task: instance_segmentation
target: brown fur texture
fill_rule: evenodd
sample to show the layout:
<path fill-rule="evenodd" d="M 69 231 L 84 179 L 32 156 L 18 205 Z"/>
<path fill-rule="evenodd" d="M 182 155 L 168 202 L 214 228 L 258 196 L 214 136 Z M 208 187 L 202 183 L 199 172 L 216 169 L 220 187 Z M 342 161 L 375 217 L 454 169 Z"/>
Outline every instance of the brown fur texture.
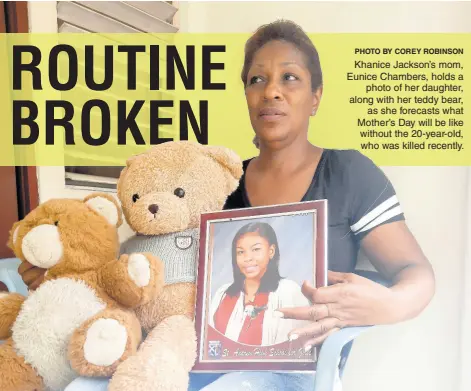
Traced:
<path fill-rule="evenodd" d="M 237 187 L 243 172 L 241 159 L 232 151 L 223 147 L 201 145 L 191 141 L 178 141 L 161 144 L 140 155 L 130 158 L 122 172 L 118 184 L 118 194 L 126 221 L 135 232 L 142 235 L 160 235 L 178 232 L 199 227 L 201 213 L 221 210 L 227 198 Z M 138 353 L 127 360 L 118 367 L 109 385 L 108 391 L 187 391 L 189 374 L 196 358 L 196 334 L 194 326 L 195 283 L 176 283 L 165 285 L 160 295 L 148 303 L 137 307 L 136 313 L 142 325 L 149 333 L 139 349 Z M 155 205 L 159 208 L 155 214 L 151 211 L 150 205 Z"/>
<path fill-rule="evenodd" d="M 136 309 L 136 313 L 142 323 L 143 328 L 148 332 L 155 327 L 165 319 L 174 315 L 184 315 L 191 319 L 193 319 L 196 289 L 195 284 L 189 283 L 179 283 L 167 285 L 153 305 L 147 305 L 141 306 Z"/>
<path fill-rule="evenodd" d="M 118 367 L 109 385 L 109 390 L 119 390 L 146 391 L 155 390 L 178 391 L 187 390 L 189 381 L 189 373 L 196 358 L 196 337 L 192 320 L 186 316 L 176 315 L 167 318 L 161 322 L 148 336 L 145 343 L 141 345 L 138 354 L 131 357 Z M 149 379 L 155 379 L 156 383 L 151 383 Z"/>
<path fill-rule="evenodd" d="M 135 308 L 150 301 L 152 297 L 157 297 L 161 293 L 164 284 L 163 271 L 163 264 L 160 262 L 155 262 L 151 264 L 151 279 L 149 285 L 144 287 L 139 287 L 132 283 L 115 284 L 118 281 L 128 281 L 129 279 L 127 268 L 129 258 L 129 254 L 123 254 L 117 262 L 110 262 L 100 269 L 99 276 L 99 280 L 104 288 L 110 295 L 113 299 L 130 308 Z M 152 259 L 152 254 L 148 253 L 143 254 Z"/>
<path fill-rule="evenodd" d="M 159 259 L 149 254 L 141 254 L 136 257 L 148 268 L 150 278 L 136 281 L 135 264 L 128 266 L 130 255 L 124 255 L 117 259 L 119 252 L 119 240 L 117 228 L 122 224 L 122 211 L 117 201 L 110 195 L 103 193 L 93 193 L 83 200 L 73 199 L 52 199 L 40 205 L 12 227 L 8 244 L 18 258 L 25 262 L 36 263 L 47 262 L 57 258 L 57 263 L 48 267 L 43 282 L 27 299 L 12 295 L 0 295 L 0 332 L 4 334 L 11 329 L 15 350 L 11 342 L 0 347 L 0 391 L 40 390 L 48 381 L 43 373 L 41 351 L 48 361 L 45 365 L 58 370 L 51 360 L 56 359 L 61 362 L 60 355 L 63 350 L 59 349 L 58 358 L 51 358 L 47 340 L 57 340 L 55 332 L 65 332 L 62 323 L 69 320 L 55 311 L 54 298 L 61 302 L 62 291 L 54 293 L 54 286 L 72 293 L 73 300 L 77 300 L 88 313 L 90 305 L 81 297 L 73 297 L 74 287 L 80 292 L 92 295 L 95 308 L 105 308 L 96 315 L 91 315 L 75 331 L 68 343 L 70 366 L 79 374 L 90 376 L 111 375 L 119 363 L 135 353 L 141 340 L 141 325 L 132 309 L 150 301 L 162 290 L 163 280 L 161 275 L 162 265 Z M 84 358 L 84 347 L 90 327 L 99 319 L 106 319 L 126 330 L 122 340 L 125 344 L 124 353 L 111 364 L 93 365 Z M 59 254 L 51 252 L 49 258 L 44 256 L 44 251 L 50 251 L 52 241 L 61 244 Z M 20 352 L 27 353 L 30 349 L 34 363 L 26 364 Z M 51 319 L 61 319 L 48 323 L 48 313 L 44 313 L 43 307 L 52 312 Z M 97 339 L 106 339 L 106 330 L 102 330 Z M 53 382 L 62 377 L 62 372 L 48 380 Z M 64 368 L 65 378 L 70 377 L 70 369 Z M 41 326 L 38 330 L 35 320 L 36 315 Z M 31 347 L 31 339 L 35 340 L 35 347 Z M 57 233 L 46 238 L 52 230 Z M 70 311 L 69 316 L 75 317 L 74 311 Z M 34 236 L 38 231 L 42 232 L 40 236 Z"/>
<path fill-rule="evenodd" d="M 0 339 L 4 340 L 11 336 L 11 328 L 21 308 L 21 306 L 25 299 L 21 294 L 13 293 L 0 293 Z"/>
<path fill-rule="evenodd" d="M 222 208 L 228 196 L 237 188 L 242 172 L 242 164 L 240 158 L 232 151 L 222 147 L 201 145 L 197 143 L 186 141 L 162 143 L 145 153 L 128 159 L 126 167 L 122 170 L 118 185 L 118 196 L 122 206 L 125 219 L 135 232 L 148 235 L 156 235 L 181 231 L 185 229 L 198 227 L 201 213 L 218 210 Z M 159 206 L 158 219 L 149 219 L 149 212 L 148 208 L 152 203 Z M 186 192 L 183 198 L 176 197 L 174 191 L 180 187 Z"/>
<path fill-rule="evenodd" d="M 12 339 L 11 338 L 0 345 L 0 382 L 2 391 L 43 391 L 45 388 L 41 378 L 36 373 L 31 366 L 25 363 L 24 359 L 15 352 Z"/>
<path fill-rule="evenodd" d="M 95 270 L 103 264 L 104 260 L 108 261 L 116 258 L 119 251 L 119 237 L 116 229 L 121 223 L 121 215 L 116 226 L 111 225 L 100 215 L 92 210 L 85 204 L 85 200 L 73 199 L 53 199 L 42 204 L 32 211 L 20 222 L 15 223 L 10 233 L 9 246 L 18 258 L 25 260 L 22 247 L 23 237 L 35 227 L 42 224 L 53 224 L 57 222 L 66 255 L 59 264 L 48 270 L 48 279 L 65 274 L 79 273 L 90 270 Z M 119 208 L 114 198 L 107 194 L 95 194 L 94 197 L 102 197 L 112 202 Z M 14 231 L 18 228 L 16 241 L 13 241 Z M 87 199 L 93 197 L 88 195 Z"/>

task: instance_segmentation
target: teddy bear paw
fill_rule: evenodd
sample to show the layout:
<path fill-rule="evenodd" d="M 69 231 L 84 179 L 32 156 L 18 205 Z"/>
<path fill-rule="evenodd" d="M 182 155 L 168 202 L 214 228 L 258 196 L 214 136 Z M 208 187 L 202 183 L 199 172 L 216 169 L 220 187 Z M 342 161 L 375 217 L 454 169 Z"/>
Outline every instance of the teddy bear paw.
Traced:
<path fill-rule="evenodd" d="M 122 357 L 125 351 L 128 337 L 126 328 L 114 319 L 109 319 L 101 318 L 92 323 L 88 330 L 84 346 L 84 357 L 89 363 L 98 366 L 109 366 Z"/>
<path fill-rule="evenodd" d="M 129 256 L 128 264 L 127 269 L 128 269 L 128 273 L 133 282 L 139 287 L 144 287 L 148 285 L 150 281 L 151 275 L 151 269 L 150 264 L 145 255 L 138 253 L 134 253 Z"/>

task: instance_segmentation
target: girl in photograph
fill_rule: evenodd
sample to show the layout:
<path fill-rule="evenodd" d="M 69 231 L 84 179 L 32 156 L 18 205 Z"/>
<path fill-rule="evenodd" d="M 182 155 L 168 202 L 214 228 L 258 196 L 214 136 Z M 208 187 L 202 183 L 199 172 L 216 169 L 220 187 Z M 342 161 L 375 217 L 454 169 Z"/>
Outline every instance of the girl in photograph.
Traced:
<path fill-rule="evenodd" d="M 233 282 L 222 286 L 217 290 L 211 302 L 209 324 L 231 340 L 249 345 L 265 346 L 277 344 L 288 340 L 288 334 L 294 327 L 302 327 L 305 322 L 292 319 L 281 319 L 278 308 L 309 306 L 309 302 L 301 291 L 301 287 L 296 282 L 282 277 L 279 272 L 280 254 L 277 237 L 274 230 L 268 223 L 252 222 L 243 226 L 235 235 L 232 244 L 232 256 Z"/>

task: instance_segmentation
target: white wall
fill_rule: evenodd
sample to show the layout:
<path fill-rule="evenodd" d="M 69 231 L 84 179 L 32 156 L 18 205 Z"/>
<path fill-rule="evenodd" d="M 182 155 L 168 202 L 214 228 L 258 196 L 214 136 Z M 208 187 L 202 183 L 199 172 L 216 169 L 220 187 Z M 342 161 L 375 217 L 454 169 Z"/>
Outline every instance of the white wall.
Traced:
<path fill-rule="evenodd" d="M 345 391 L 444 391 L 470 391 L 471 383 L 464 370 L 471 365 L 466 349 L 460 350 L 462 342 L 470 343 L 471 320 L 461 315 L 464 307 L 463 296 L 465 269 L 465 250 L 466 206 L 471 200 L 466 190 L 470 184 L 469 167 L 384 167 L 393 182 L 402 201 L 409 224 L 433 264 L 437 278 L 437 291 L 434 300 L 425 312 L 415 320 L 400 325 L 378 328 L 359 338 L 354 348 L 345 378 Z M 238 2 L 182 2 L 179 19 L 183 31 L 196 32 L 251 32 L 261 24 L 282 17 L 292 19 L 311 32 L 470 32 L 471 2 L 421 2 L 408 3 L 300 2 Z M 41 167 L 38 172 L 41 202 L 53 197 L 79 197 L 87 193 L 65 188 L 63 167 Z M 33 32 L 55 31 L 55 2 L 30 2 L 31 27 Z M 124 238 L 130 233 L 125 225 L 121 233 Z"/>
<path fill-rule="evenodd" d="M 357 340 L 345 376 L 345 391 L 433 391 L 454 390 L 469 391 L 471 386 L 467 373 L 471 364 L 469 354 L 459 348 L 463 341 L 470 344 L 469 333 L 461 327 L 471 326 L 471 320 L 462 316 L 464 305 L 463 291 L 464 283 L 466 208 L 471 199 L 467 193 L 469 167 L 383 167 L 394 184 L 404 207 L 409 225 L 432 262 L 437 278 L 437 289 L 435 298 L 423 314 L 416 319 L 399 325 L 377 328 Z M 181 4 L 180 22 L 182 30 L 190 32 L 252 32 L 260 25 L 281 17 L 294 20 L 310 33 L 366 32 L 471 32 L 471 3 L 459 2 L 421 2 L 288 2 L 186 2 Z"/>

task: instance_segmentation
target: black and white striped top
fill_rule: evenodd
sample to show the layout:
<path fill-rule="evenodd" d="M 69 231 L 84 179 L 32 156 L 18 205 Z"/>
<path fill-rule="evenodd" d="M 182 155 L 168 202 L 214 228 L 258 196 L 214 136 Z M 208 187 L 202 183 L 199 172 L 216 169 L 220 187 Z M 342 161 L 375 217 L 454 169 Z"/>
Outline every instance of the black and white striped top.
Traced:
<path fill-rule="evenodd" d="M 311 184 L 302 201 L 328 199 L 329 217 L 329 227 L 328 238 L 329 270 L 344 272 L 350 272 L 354 270 L 357 261 L 360 242 L 367 234 L 380 225 L 405 219 L 399 200 L 393 186 L 382 170 L 363 154 L 355 150 L 324 149 L 322 156 L 317 168 Z M 251 207 L 245 189 L 245 174 L 241 179 L 239 187 L 226 201 L 225 209 L 234 209 Z M 251 159 L 244 161 L 244 172 L 247 167 Z"/>

